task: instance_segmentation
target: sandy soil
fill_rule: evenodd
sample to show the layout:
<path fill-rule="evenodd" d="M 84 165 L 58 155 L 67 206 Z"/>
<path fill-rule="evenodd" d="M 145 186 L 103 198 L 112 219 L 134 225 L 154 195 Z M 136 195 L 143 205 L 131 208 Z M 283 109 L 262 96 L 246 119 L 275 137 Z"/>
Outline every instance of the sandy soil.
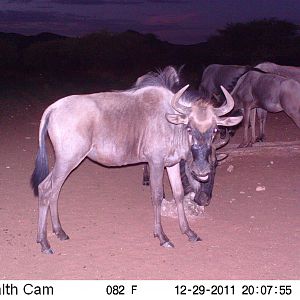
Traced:
<path fill-rule="evenodd" d="M 63 226 L 71 239 L 63 242 L 51 234 L 49 225 L 49 240 L 55 251 L 55 255 L 45 255 L 40 253 L 40 246 L 35 243 L 37 222 L 37 200 L 30 189 L 29 181 L 33 168 L 37 147 L 37 137 L 39 122 L 42 112 L 47 105 L 23 100 L 23 104 L 16 100 L 6 101 L 0 99 L 1 104 L 0 121 L 0 218 L 1 222 L 0 235 L 1 246 L 0 251 L 1 258 L 0 279 L 300 279 L 300 184 L 300 150 L 275 152 L 270 150 L 251 155 L 232 156 L 224 163 L 218 167 L 213 199 L 202 218 L 190 219 L 190 225 L 204 240 L 197 243 L 190 243 L 185 236 L 180 233 L 177 219 L 163 217 L 164 230 L 175 245 L 175 249 L 165 249 L 159 246 L 159 240 L 152 238 L 153 216 L 150 198 L 149 188 L 141 185 L 142 175 L 142 166 L 135 166 L 108 169 L 86 160 L 70 175 L 63 188 L 60 198 L 60 213 Z M 269 116 L 267 124 L 267 136 L 269 141 L 290 141 L 299 140 L 300 131 L 284 113 Z M 169 184 L 165 177 L 165 186 L 167 197 L 171 197 Z M 241 129 L 231 142 L 239 143 L 241 134 Z M 266 190 L 256 191 L 257 186 L 264 186 Z M 233 170 L 228 171 L 228 166 L 233 166 Z"/>

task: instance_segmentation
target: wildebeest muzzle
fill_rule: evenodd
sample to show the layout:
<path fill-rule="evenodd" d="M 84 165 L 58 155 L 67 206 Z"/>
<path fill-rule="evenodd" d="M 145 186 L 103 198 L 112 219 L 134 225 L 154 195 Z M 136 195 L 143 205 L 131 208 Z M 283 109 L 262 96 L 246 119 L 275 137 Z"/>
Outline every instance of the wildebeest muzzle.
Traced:
<path fill-rule="evenodd" d="M 208 180 L 211 169 L 208 159 L 210 154 L 211 154 L 211 149 L 206 145 L 192 145 L 191 149 L 193 160 L 191 166 L 191 173 L 194 178 L 198 181 L 202 182 L 206 182 Z"/>

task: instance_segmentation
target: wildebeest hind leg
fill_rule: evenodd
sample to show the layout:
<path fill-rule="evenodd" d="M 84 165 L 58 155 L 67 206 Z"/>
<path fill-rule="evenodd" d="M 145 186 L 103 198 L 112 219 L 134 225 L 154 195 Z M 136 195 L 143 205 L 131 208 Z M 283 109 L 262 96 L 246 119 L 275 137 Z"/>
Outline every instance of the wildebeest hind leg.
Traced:
<path fill-rule="evenodd" d="M 62 228 L 61 223 L 59 218 L 58 207 L 58 199 L 59 193 L 63 184 L 65 180 L 69 174 L 73 169 L 73 164 L 68 164 L 63 167 L 57 164 L 56 165 L 53 170 L 52 175 L 52 196 L 50 199 L 50 211 L 51 215 L 52 227 L 53 231 L 57 237 L 61 240 L 65 240 L 69 239 L 69 237 Z"/>
<path fill-rule="evenodd" d="M 47 215 L 50 207 L 51 218 L 53 231 L 57 237 L 61 240 L 69 239 L 68 235 L 63 230 L 59 219 L 58 208 L 57 204 L 59 193 L 61 189 L 62 185 L 67 177 L 74 168 L 80 163 L 82 159 L 78 160 L 68 161 L 64 161 L 57 159 L 53 168 L 53 169 L 46 179 L 39 185 L 39 212 L 38 231 L 37 242 L 41 244 L 41 251 L 48 254 L 48 253 L 52 254 L 53 252 L 47 239 Z"/>
<path fill-rule="evenodd" d="M 41 252 L 48 254 L 52 254 L 53 252 L 48 241 L 47 236 L 47 215 L 50 207 L 51 218 L 53 231 L 62 241 L 69 238 L 62 228 L 59 218 L 57 207 L 58 194 L 61 188 L 63 182 L 66 177 L 62 178 L 62 177 L 57 178 L 53 177 L 53 172 L 51 172 L 47 178 L 40 184 L 39 189 L 39 214 L 38 231 L 37 242 L 41 244 Z"/>
<path fill-rule="evenodd" d="M 148 185 L 146 186 L 150 185 L 150 179 L 148 167 L 148 164 L 144 164 L 143 171 L 143 185 Z"/>
<path fill-rule="evenodd" d="M 190 241 L 198 241 L 202 240 L 197 236 L 197 234 L 190 229 L 185 213 L 183 203 L 184 193 L 181 180 L 180 173 L 180 168 L 179 163 L 171 167 L 167 167 L 167 170 L 170 182 L 174 197 L 176 202 L 180 228 L 182 233 L 187 235 Z"/>
<path fill-rule="evenodd" d="M 281 104 L 285 113 L 293 120 L 298 127 L 299 129 L 300 127 L 300 100 L 299 102 L 297 98 L 297 101 L 291 97 L 287 97 L 282 100 Z"/>
<path fill-rule="evenodd" d="M 41 247 L 41 250 L 43 253 L 52 254 L 53 252 L 50 246 L 49 242 L 47 238 L 47 218 L 49 207 L 49 199 L 51 195 L 51 181 L 52 173 L 50 173 L 43 182 L 39 185 L 38 190 L 39 188 L 39 207 L 38 224 L 37 243 L 40 243 Z"/>

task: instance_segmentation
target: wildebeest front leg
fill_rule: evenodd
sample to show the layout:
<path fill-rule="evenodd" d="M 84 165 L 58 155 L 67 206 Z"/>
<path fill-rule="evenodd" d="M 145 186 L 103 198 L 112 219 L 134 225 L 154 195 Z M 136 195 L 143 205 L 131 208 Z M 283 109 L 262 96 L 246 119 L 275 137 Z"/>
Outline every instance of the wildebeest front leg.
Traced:
<path fill-rule="evenodd" d="M 151 198 L 152 200 L 154 211 L 154 237 L 158 237 L 160 241 L 160 245 L 169 248 L 175 247 L 170 241 L 164 232 L 161 223 L 161 205 L 163 198 L 163 176 L 164 168 L 163 164 L 149 163 L 150 175 Z"/>
<path fill-rule="evenodd" d="M 250 115 L 251 110 L 250 107 L 244 107 L 244 125 L 243 123 L 244 130 L 244 134 L 242 143 L 238 146 L 241 148 L 249 146 L 249 140 L 248 131 L 249 127 Z"/>
<path fill-rule="evenodd" d="M 184 193 L 180 175 L 180 168 L 179 163 L 171 167 L 167 167 L 167 170 L 172 190 L 173 194 L 174 197 L 176 202 L 180 228 L 182 233 L 187 235 L 190 241 L 197 241 L 201 240 L 197 235 L 197 234 L 190 229 L 185 213 L 183 203 Z"/>
<path fill-rule="evenodd" d="M 257 109 L 255 108 L 253 108 L 250 113 L 250 118 L 251 134 L 251 139 L 249 145 L 249 146 L 255 143 L 256 141 L 256 129 L 255 131 L 256 125 L 256 113 Z"/>
<path fill-rule="evenodd" d="M 256 140 L 258 142 L 264 142 L 266 140 L 265 131 L 265 127 L 267 116 L 267 111 L 263 109 L 259 108 L 257 108 L 257 115 L 259 123 L 259 135 Z"/>

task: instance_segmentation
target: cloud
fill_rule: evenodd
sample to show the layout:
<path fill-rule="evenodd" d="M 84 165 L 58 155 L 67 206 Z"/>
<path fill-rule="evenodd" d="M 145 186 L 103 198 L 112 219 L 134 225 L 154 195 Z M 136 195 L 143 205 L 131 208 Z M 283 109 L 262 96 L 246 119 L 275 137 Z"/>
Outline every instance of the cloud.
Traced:
<path fill-rule="evenodd" d="M 56 19 L 57 18 L 54 13 L 44 12 L 30 11 L 26 11 L 26 14 L 22 11 L 11 10 L 7 10 L 5 11 L 0 11 L 0 25 L 2 26 L 6 23 L 10 23 L 10 24 L 22 22 L 42 22 L 40 21 L 47 22 L 52 21 Z"/>
<path fill-rule="evenodd" d="M 196 32 L 196 40 L 200 41 L 199 33 L 203 34 L 202 28 L 200 31 L 198 26 L 199 18 L 192 12 L 180 13 L 156 14 L 145 13 L 138 18 L 135 14 L 123 14 L 121 19 L 118 14 L 105 15 L 101 14 L 91 16 L 70 12 L 69 8 L 66 12 L 54 10 L 32 10 L 20 11 L 12 10 L 0 11 L 0 25 L 1 31 L 10 32 L 14 32 L 29 35 L 36 34 L 42 32 L 51 32 L 62 35 L 71 36 L 80 36 L 94 32 L 98 32 L 102 30 L 106 30 L 112 32 L 122 32 L 128 30 L 134 30 L 143 33 L 152 33 L 160 38 L 174 43 L 178 43 L 182 42 L 187 43 L 192 39 L 192 34 Z"/>
<path fill-rule="evenodd" d="M 179 14 L 181 15 L 176 14 L 170 15 L 172 14 L 165 15 L 167 14 L 161 15 L 154 15 L 150 16 L 145 20 L 145 24 L 150 25 L 176 25 L 183 24 L 198 17 L 198 14 L 196 13 L 187 13 L 185 14 Z"/>
<path fill-rule="evenodd" d="M 56 13 L 50 12 L 26 11 L 26 13 L 20 11 L 10 10 L 5 11 L 0 11 L 0 27 L 2 31 L 11 32 L 15 32 L 25 34 L 35 34 L 39 33 L 43 31 L 51 31 L 55 33 L 59 33 L 63 34 L 60 29 L 64 28 L 63 19 L 61 15 Z M 74 18 L 71 18 L 67 16 L 63 16 L 66 18 L 66 22 L 70 23 L 74 22 Z"/>
<path fill-rule="evenodd" d="M 93 32 L 96 32 L 105 29 L 114 32 L 119 32 L 131 29 L 138 29 L 141 25 L 134 20 L 126 19 L 121 20 L 116 18 L 106 19 L 104 20 L 93 17 L 80 16 L 76 15 L 53 12 L 29 11 L 24 12 L 12 10 L 8 10 L 6 11 L 0 11 L 0 27 L 2 31 L 9 32 L 16 32 L 24 34 L 36 34 L 45 31 L 56 33 L 69 36 L 78 36 Z"/>

